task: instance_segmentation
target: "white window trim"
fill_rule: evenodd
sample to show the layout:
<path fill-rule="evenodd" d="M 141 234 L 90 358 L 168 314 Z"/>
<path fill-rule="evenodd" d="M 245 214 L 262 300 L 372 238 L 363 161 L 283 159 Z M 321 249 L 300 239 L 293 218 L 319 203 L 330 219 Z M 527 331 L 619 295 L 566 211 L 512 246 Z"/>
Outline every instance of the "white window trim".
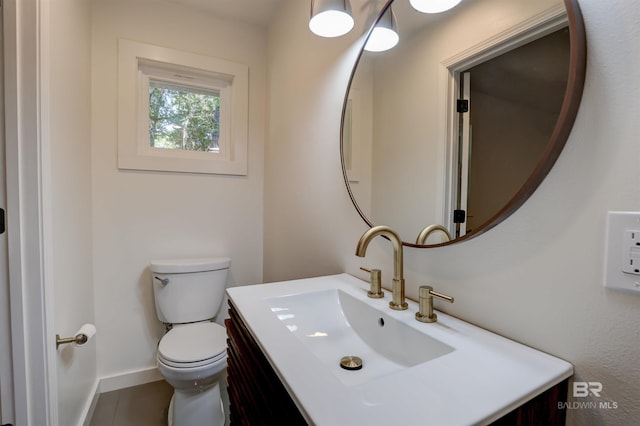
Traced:
<path fill-rule="evenodd" d="M 235 175 L 247 175 L 248 130 L 248 67 L 243 64 L 152 45 L 121 39 L 119 43 L 118 124 L 118 168 L 123 169 Z M 148 91 L 149 79 L 160 80 L 221 91 L 221 118 L 220 153 L 174 150 L 150 147 L 148 132 Z M 182 78 L 186 73 L 188 78 Z"/>

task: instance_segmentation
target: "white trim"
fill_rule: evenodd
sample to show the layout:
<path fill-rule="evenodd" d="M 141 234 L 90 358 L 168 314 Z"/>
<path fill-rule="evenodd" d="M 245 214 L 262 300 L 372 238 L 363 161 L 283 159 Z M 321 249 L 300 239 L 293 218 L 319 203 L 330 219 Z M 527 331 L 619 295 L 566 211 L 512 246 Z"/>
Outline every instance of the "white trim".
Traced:
<path fill-rule="evenodd" d="M 132 41 L 120 39 L 118 55 L 118 168 L 124 169 L 234 175 L 247 175 L 248 131 L 248 66 L 240 63 Z M 195 85 L 215 88 L 221 91 L 221 154 L 152 148 L 148 146 L 148 106 L 144 109 L 144 103 L 148 97 L 148 90 L 144 87 L 149 78 L 158 77 L 166 80 L 168 75 L 179 78 L 183 75 L 195 81 Z M 185 78 L 181 82 L 186 85 L 193 84 Z"/>
<path fill-rule="evenodd" d="M 39 62 L 38 77 L 40 90 L 38 109 L 40 117 L 39 131 L 40 135 L 40 166 L 41 210 L 40 214 L 41 226 L 41 247 L 43 271 L 42 283 L 43 287 L 44 319 L 44 334 L 42 338 L 46 349 L 42 354 L 47 365 L 47 376 L 43 379 L 47 381 L 49 426 L 57 426 L 59 417 L 58 390 L 58 356 L 55 344 L 56 328 L 56 323 L 53 275 L 53 258 L 54 248 L 52 232 L 53 231 L 52 196 L 51 178 L 52 174 L 51 153 L 50 110 L 51 105 L 50 82 L 50 21 L 50 0 L 37 0 L 40 8 L 39 21 Z"/>
<path fill-rule="evenodd" d="M 442 61 L 439 67 L 439 104 L 441 105 L 438 135 L 440 140 L 444 141 L 440 154 L 444 161 L 438 163 L 443 165 L 439 172 L 440 180 L 439 185 L 439 198 L 442 202 L 442 209 L 436 214 L 441 214 L 442 218 L 436 223 L 443 223 L 448 229 L 453 230 L 453 211 L 456 207 L 457 176 L 458 172 L 457 160 L 458 156 L 457 142 L 459 137 L 454 107 L 459 96 L 459 90 L 457 82 L 460 72 L 486 61 L 567 26 L 568 22 L 567 12 L 564 4 L 557 4 L 528 19 L 476 44 L 465 50 Z"/>
<path fill-rule="evenodd" d="M 485 40 L 443 61 L 441 66 L 451 69 L 469 68 L 482 63 L 493 58 L 558 30 L 568 25 L 568 18 L 566 9 L 563 4 L 557 4 L 544 11 Z"/>
<path fill-rule="evenodd" d="M 162 380 L 164 379 L 156 367 L 144 368 L 146 369 L 132 370 L 124 373 L 102 377 L 98 388 L 100 393 L 102 393 L 125 388 Z"/>
<path fill-rule="evenodd" d="M 460 159 L 458 163 L 460 166 L 460 192 L 456 194 L 460 204 L 459 209 L 465 211 L 465 218 L 459 225 L 458 233 L 455 237 L 461 237 L 467 234 L 468 197 L 469 191 L 469 171 L 471 144 L 471 128 L 470 117 L 472 113 L 473 100 L 471 98 L 471 72 L 465 72 L 460 74 L 463 90 L 460 98 L 468 101 L 468 111 L 462 116 L 462 123 L 461 142 L 458 146 L 462 145 Z"/>
<path fill-rule="evenodd" d="M 363 126 L 362 95 L 359 89 L 352 88 L 349 92 L 348 99 L 349 104 L 345 110 L 345 115 L 348 111 L 350 113 L 349 142 L 349 146 L 343 146 L 344 150 L 350 149 L 350 152 L 343 155 L 349 155 L 351 163 L 349 167 L 346 168 L 348 179 L 350 183 L 358 183 L 361 178 L 361 164 L 363 144 L 362 129 Z M 348 123 L 344 123 L 344 127 L 343 132 L 346 128 Z M 345 135 L 342 137 L 346 139 Z"/>
<path fill-rule="evenodd" d="M 8 266 L 7 235 L 5 231 L 0 237 L 0 348 L 4 348 L 0 352 L 0 424 L 14 423 L 13 378 L 11 354 L 10 312 Z M 4 101 L 0 105 L 0 128 L 2 132 L 0 136 L 0 207 L 6 210 L 5 154 L 4 115 Z M 4 47 L 0 44 L 0 77 L 4 80 Z M 4 99 L 4 81 L 0 85 L 0 99 Z M 4 25 L 0 17 L 0 30 L 3 34 Z M 0 39 L 4 40 L 4 34 Z M 2 8 L 0 3 L 0 13 Z"/>
<path fill-rule="evenodd" d="M 4 4 L 6 74 L 5 79 L 8 231 L 11 316 L 15 422 L 19 425 L 57 425 L 57 406 L 55 386 L 55 370 L 50 366 L 52 341 L 47 335 L 48 325 L 46 319 L 51 306 L 47 302 L 47 281 L 45 272 L 44 235 L 42 218 L 43 198 L 43 170 L 48 170 L 47 159 L 43 157 L 43 112 L 45 124 L 48 117 L 47 104 L 42 102 L 43 84 L 46 74 L 42 73 L 43 59 L 46 67 L 47 46 L 42 44 L 48 28 L 48 6 L 46 0 L 6 0 Z"/>
<path fill-rule="evenodd" d="M 81 424 L 84 426 L 89 426 L 94 412 L 97 405 L 100 394 L 98 390 L 99 390 L 99 382 L 97 379 L 92 387 L 90 394 L 92 397 L 87 399 L 85 406 L 82 411 L 79 424 Z"/>

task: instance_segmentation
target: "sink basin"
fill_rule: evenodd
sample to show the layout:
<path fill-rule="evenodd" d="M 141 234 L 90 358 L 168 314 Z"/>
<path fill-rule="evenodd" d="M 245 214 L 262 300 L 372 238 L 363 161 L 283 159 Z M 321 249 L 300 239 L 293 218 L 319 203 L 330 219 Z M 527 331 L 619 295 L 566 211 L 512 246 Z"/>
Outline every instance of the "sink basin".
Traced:
<path fill-rule="evenodd" d="M 231 288 L 227 292 L 238 313 L 308 423 L 318 425 L 407 425 L 414 424 L 455 425 L 482 425 L 489 424 L 572 375 L 574 367 L 567 362 L 440 312 L 436 323 L 427 324 L 416 321 L 414 315 L 418 308 L 417 303 L 408 300 L 409 310 L 396 311 L 389 309 L 390 293 L 380 299 L 367 298 L 368 283 L 347 274 L 329 276 Z M 362 359 L 362 369 L 344 370 L 340 362 L 343 356 L 356 356 Z"/>
<path fill-rule="evenodd" d="M 312 355 L 318 358 L 327 366 L 328 370 L 346 385 L 356 385 L 432 360 L 453 351 L 452 347 L 412 328 L 381 311 L 339 289 L 325 290 L 271 298 L 266 300 L 271 310 L 289 331 L 293 333 L 306 347 Z M 358 370 L 346 370 L 339 365 L 343 356 L 358 356 L 362 361 L 362 368 Z"/>

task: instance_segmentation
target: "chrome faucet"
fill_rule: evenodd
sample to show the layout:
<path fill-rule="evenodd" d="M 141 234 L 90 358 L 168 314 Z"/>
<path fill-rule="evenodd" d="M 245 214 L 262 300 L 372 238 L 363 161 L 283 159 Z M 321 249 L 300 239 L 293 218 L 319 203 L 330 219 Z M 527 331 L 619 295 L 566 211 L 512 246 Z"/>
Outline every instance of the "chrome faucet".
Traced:
<path fill-rule="evenodd" d="M 387 226 L 375 226 L 366 231 L 361 237 L 357 245 L 355 254 L 360 257 L 364 257 L 368 246 L 371 240 L 377 236 L 382 235 L 388 238 L 392 243 L 394 251 L 394 277 L 392 283 L 392 299 L 389 303 L 390 307 L 395 310 L 405 310 L 409 307 L 405 300 L 405 284 L 403 276 L 403 248 L 402 241 L 399 236 L 394 230 Z"/>
<path fill-rule="evenodd" d="M 437 224 L 433 224 L 424 228 L 420 233 L 416 240 L 416 245 L 424 245 L 429 235 L 434 232 L 439 232 L 443 234 L 444 243 L 445 242 L 451 241 L 451 237 L 448 231 L 444 226 Z"/>

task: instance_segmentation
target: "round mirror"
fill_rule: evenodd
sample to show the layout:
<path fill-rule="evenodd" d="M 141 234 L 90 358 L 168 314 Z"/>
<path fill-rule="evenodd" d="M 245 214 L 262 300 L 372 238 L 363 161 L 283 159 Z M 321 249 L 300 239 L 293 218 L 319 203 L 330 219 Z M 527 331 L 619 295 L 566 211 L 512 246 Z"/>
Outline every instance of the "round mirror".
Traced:
<path fill-rule="evenodd" d="M 386 51 L 362 51 L 352 74 L 343 109 L 341 147 L 343 173 L 353 204 L 368 225 L 389 225 L 400 234 L 406 246 L 419 247 L 440 246 L 470 239 L 494 227 L 521 206 L 540 184 L 559 156 L 573 124 L 581 98 L 586 66 L 586 43 L 583 23 L 577 0 L 538 0 L 534 2 L 514 2 L 510 0 L 464 0 L 451 10 L 436 14 L 424 14 L 413 9 L 408 0 L 391 0 L 385 6 L 378 22 L 393 22 L 400 39 L 396 46 Z"/>

